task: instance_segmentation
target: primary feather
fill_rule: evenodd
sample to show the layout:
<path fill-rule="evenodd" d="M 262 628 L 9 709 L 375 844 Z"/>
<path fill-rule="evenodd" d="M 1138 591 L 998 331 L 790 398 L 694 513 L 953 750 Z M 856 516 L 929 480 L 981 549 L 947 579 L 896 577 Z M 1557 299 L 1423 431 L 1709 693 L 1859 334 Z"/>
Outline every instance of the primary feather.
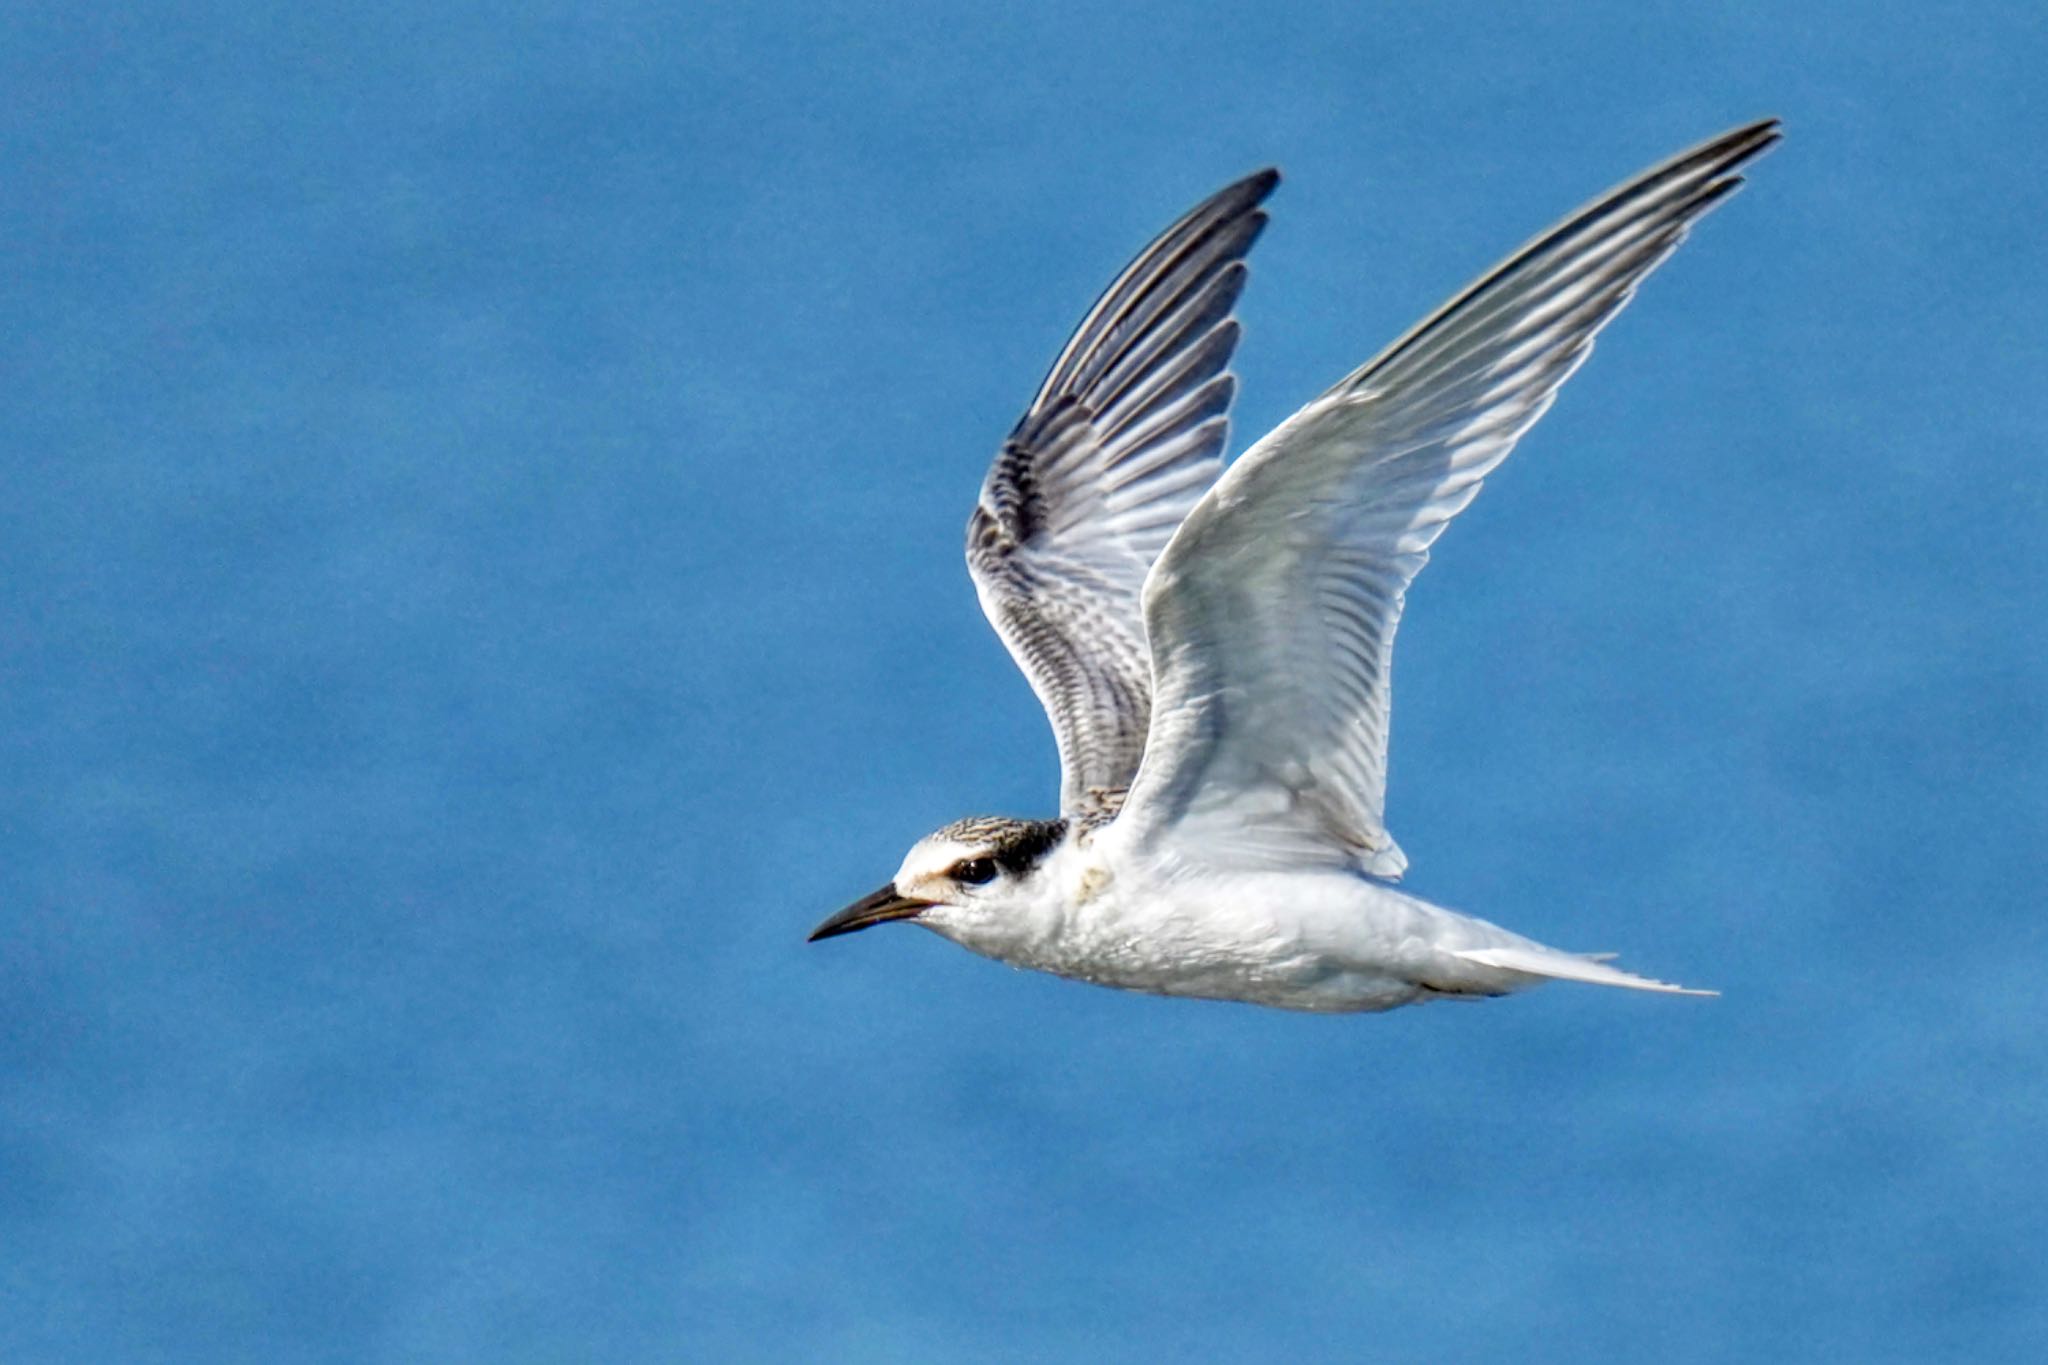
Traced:
<path fill-rule="evenodd" d="M 1345 865 L 1393 879 L 1407 864 L 1384 822 L 1393 641 L 1407 590 L 1444 526 L 1463 509 L 1590 351 L 1595 336 L 1705 213 L 1740 184 L 1733 170 L 1779 138 L 1775 120 L 1740 128 L 1639 175 L 1532 241 L 1382 353 L 1298 412 L 1244 455 L 1188 516 L 1150 575 L 1143 593 L 1156 696 L 1141 769 L 1118 823 L 1135 843 L 1168 844 L 1212 865 L 1237 867 Z"/>
<path fill-rule="evenodd" d="M 1144 577 L 1171 536 L 1220 471 L 1235 381 L 1227 368 L 1240 331 L 1231 314 L 1246 277 L 1244 258 L 1267 220 L 1258 207 L 1279 180 L 1270 169 L 1245 178 L 1206 200 L 1165 231 L 1116 278 L 1073 334 L 991 468 L 968 527 L 967 560 L 984 611 L 1039 697 L 1054 728 L 1062 769 L 1061 813 L 1098 816 L 1111 813 L 1138 767 L 1150 717 L 1150 668 L 1139 600 Z"/>

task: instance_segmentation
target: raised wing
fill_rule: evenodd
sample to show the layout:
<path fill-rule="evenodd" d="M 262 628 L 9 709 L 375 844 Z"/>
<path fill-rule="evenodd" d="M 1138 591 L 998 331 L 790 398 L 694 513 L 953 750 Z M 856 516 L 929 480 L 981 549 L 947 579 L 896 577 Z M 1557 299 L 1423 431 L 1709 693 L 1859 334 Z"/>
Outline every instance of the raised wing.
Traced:
<path fill-rule="evenodd" d="M 1699 218 L 1741 183 L 1733 170 L 1779 139 L 1775 119 L 1731 131 L 1639 176 L 1530 243 L 1380 355 L 1289 419 L 1236 462 L 1184 523 L 1145 584 L 1144 604 L 1157 696 L 1142 767 L 1118 822 L 1125 836 L 1172 856 L 1212 865 L 1344 865 L 1395 878 L 1406 861 L 1384 826 L 1391 650 L 1406 591 L 1439 534 L 1551 402 L 1604 327 Z"/>
<path fill-rule="evenodd" d="M 1105 291 L 1070 339 L 989 471 L 968 528 L 967 557 L 981 605 L 1049 714 L 1062 763 L 1061 811 L 1070 815 L 1112 811 L 1138 767 L 1150 715 L 1150 670 L 1139 599 L 1145 576 L 1174 531 L 1217 477 L 1235 382 L 1227 368 L 1240 331 L 1231 313 L 1246 278 L 1245 256 L 1267 219 L 1258 207 L 1279 181 L 1268 169 L 1233 184 L 1197 206 L 1154 241 Z"/>

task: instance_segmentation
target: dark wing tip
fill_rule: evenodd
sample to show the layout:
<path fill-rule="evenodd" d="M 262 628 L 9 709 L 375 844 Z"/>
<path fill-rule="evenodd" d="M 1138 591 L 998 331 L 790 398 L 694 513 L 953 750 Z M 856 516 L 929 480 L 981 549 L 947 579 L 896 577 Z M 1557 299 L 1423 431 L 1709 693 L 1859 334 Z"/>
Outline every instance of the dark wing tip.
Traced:
<path fill-rule="evenodd" d="M 1183 223 L 1212 215 L 1220 222 L 1256 209 L 1281 182 L 1281 173 L 1277 168 L 1269 166 L 1227 184 L 1199 204 L 1184 217 Z"/>
<path fill-rule="evenodd" d="M 1268 166 L 1251 174 L 1239 182 L 1253 197 L 1253 202 L 1259 202 L 1271 194 L 1281 181 L 1282 177 L 1280 170 L 1273 166 Z"/>
<path fill-rule="evenodd" d="M 1774 115 L 1736 128 L 1709 143 L 1703 150 L 1707 156 L 1727 156 L 1731 166 L 1750 159 L 1782 140 L 1784 134 L 1782 120 Z"/>

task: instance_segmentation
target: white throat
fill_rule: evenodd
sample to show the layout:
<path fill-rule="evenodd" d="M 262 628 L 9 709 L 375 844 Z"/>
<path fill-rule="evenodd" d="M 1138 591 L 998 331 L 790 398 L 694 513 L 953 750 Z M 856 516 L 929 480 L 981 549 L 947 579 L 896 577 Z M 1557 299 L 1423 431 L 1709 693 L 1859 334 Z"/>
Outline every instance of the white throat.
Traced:
<path fill-rule="evenodd" d="M 1079 940 L 1090 939 L 1089 923 L 1097 917 L 1114 879 L 1083 831 L 1071 830 L 1023 875 L 1007 876 L 964 897 L 961 903 L 936 904 L 919 917 L 919 923 L 971 951 L 1015 965 L 1058 970 L 1050 964 L 1071 959 Z"/>

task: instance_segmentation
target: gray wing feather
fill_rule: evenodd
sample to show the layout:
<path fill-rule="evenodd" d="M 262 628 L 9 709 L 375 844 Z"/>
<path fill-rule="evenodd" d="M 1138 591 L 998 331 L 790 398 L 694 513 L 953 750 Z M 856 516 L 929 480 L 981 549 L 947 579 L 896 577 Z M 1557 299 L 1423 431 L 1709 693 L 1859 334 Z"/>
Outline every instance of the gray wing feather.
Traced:
<path fill-rule="evenodd" d="M 1143 597 L 1158 696 L 1143 765 L 1118 822 L 1130 836 L 1196 858 L 1242 865 L 1335 863 L 1394 878 L 1406 863 L 1384 824 L 1392 646 L 1407 589 L 1445 525 L 1464 508 L 1589 352 L 1596 335 L 1685 236 L 1691 224 L 1739 185 L 1734 169 L 1778 140 L 1775 119 L 1729 132 L 1635 178 L 1535 240 L 1245 453 L 1190 515 L 1152 572 Z"/>
<path fill-rule="evenodd" d="M 1149 722 L 1151 673 L 1139 599 L 1146 574 L 1184 517 L 1219 473 L 1235 382 L 1228 368 L 1240 331 L 1231 314 L 1246 278 L 1245 256 L 1267 220 L 1259 206 L 1279 181 L 1269 169 L 1235 183 L 1200 204 L 1164 232 L 1112 282 L 1071 337 L 989 471 L 967 534 L 967 559 L 982 607 L 1049 714 L 1062 762 L 1061 810 L 1070 815 L 1112 810 L 1137 769 Z"/>

